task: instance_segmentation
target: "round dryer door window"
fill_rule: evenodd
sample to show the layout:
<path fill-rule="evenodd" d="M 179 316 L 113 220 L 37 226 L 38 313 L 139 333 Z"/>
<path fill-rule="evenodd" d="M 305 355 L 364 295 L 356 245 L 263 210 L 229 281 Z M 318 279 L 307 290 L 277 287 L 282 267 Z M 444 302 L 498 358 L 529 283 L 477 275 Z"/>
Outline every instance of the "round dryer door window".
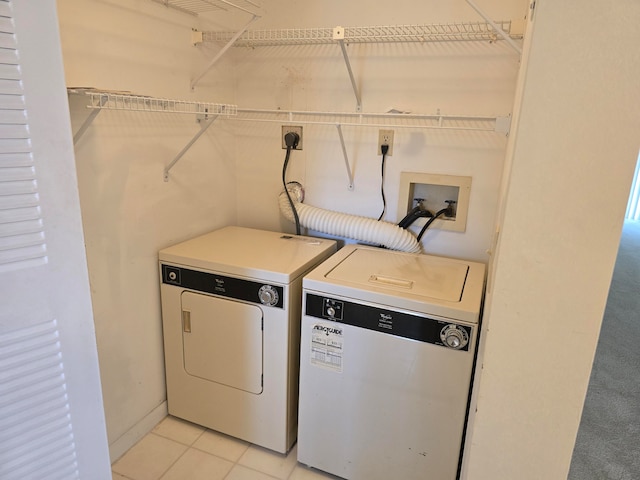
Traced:
<path fill-rule="evenodd" d="M 183 328 L 184 369 L 190 375 L 255 394 L 262 393 L 263 348 L 262 310 L 257 306 L 226 299 L 190 292 L 183 292 L 181 296 Z"/>

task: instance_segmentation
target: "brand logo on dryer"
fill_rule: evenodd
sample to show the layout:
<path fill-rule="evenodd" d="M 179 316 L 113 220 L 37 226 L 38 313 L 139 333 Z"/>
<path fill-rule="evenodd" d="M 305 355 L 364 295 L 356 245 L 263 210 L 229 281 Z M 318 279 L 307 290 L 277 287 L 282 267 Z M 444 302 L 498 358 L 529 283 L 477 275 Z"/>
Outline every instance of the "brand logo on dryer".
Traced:
<path fill-rule="evenodd" d="M 384 329 L 389 330 L 393 329 L 393 316 L 387 313 L 379 313 L 378 326 L 380 328 Z"/>
<path fill-rule="evenodd" d="M 225 280 L 221 278 L 215 278 L 214 281 L 214 288 L 215 292 L 226 292 L 225 284 Z"/>

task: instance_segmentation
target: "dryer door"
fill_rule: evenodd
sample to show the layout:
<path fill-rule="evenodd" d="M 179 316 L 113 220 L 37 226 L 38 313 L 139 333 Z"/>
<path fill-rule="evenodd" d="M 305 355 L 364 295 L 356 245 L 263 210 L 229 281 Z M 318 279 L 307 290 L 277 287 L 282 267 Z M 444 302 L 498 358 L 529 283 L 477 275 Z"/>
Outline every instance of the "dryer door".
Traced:
<path fill-rule="evenodd" d="M 181 294 L 184 362 L 185 371 L 190 375 L 255 394 L 262 393 L 263 348 L 262 310 L 257 306 L 226 299 L 186 291 Z"/>

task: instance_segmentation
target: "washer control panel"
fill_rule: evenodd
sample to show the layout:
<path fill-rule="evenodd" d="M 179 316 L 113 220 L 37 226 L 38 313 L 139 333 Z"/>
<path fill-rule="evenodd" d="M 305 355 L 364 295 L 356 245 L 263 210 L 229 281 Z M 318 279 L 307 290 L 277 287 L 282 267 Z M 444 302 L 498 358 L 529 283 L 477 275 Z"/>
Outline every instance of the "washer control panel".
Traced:
<path fill-rule="evenodd" d="M 473 336 L 474 327 L 453 322 L 443 318 L 432 318 L 423 314 L 416 314 L 403 311 L 395 311 L 371 305 L 305 292 L 305 315 L 376 331 L 382 333 L 410 339 L 441 346 L 452 350 L 469 351 L 470 343 Z"/>
<path fill-rule="evenodd" d="M 233 277 L 220 275 L 216 273 L 193 270 L 171 265 L 161 264 L 162 282 L 166 284 L 215 295 L 246 301 L 252 303 L 279 308 L 284 308 L 284 290 L 283 286 L 267 284 Z"/>

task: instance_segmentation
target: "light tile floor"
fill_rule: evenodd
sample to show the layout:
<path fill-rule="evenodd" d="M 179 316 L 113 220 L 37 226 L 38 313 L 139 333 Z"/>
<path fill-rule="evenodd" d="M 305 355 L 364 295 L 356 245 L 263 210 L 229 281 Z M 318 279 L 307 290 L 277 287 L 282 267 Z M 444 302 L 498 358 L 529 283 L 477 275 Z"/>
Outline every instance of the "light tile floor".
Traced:
<path fill-rule="evenodd" d="M 296 461 L 296 445 L 286 456 L 173 417 L 168 416 L 112 465 L 113 480 L 306 480 L 326 480 L 339 478 L 319 471 L 310 469 Z"/>

